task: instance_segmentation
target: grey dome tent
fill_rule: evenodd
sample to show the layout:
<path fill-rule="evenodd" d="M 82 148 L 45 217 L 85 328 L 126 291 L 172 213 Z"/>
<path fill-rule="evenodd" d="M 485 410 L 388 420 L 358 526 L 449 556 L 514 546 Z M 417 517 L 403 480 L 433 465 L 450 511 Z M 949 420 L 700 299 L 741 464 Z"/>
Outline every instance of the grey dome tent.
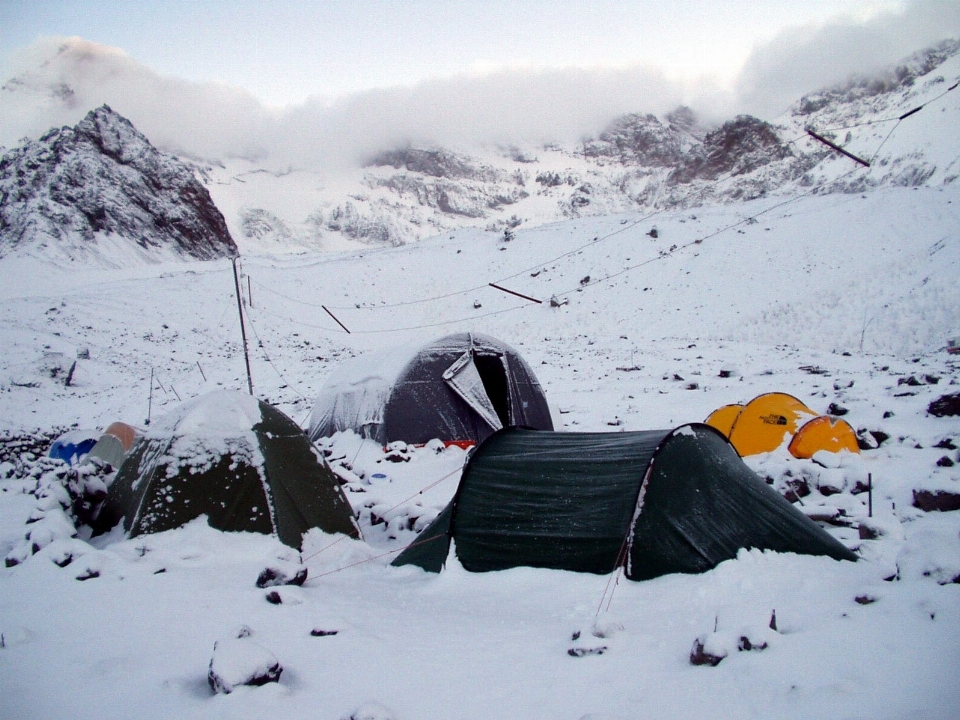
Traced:
<path fill-rule="evenodd" d="M 399 440 L 418 445 L 436 439 L 467 446 L 479 442 L 503 427 L 524 426 L 545 430 L 553 430 L 549 408 L 541 387 L 532 370 L 515 350 L 499 340 L 482 334 L 462 333 L 447 336 L 415 348 L 395 349 L 346 361 L 334 372 L 321 389 L 310 417 L 308 434 L 312 440 L 330 436 L 339 431 L 352 430 L 383 445 Z"/>
<path fill-rule="evenodd" d="M 499 432 L 480 445 L 465 466 L 457 493 L 445 509 L 392 564 L 414 564 L 434 573 L 442 570 L 453 538 L 457 557 L 466 570 L 481 572 L 528 566 L 607 574 L 623 564 L 627 578 L 641 580 L 678 572 L 698 574 L 734 557 L 742 547 L 856 560 L 854 554 L 795 508 L 750 470 L 724 436 L 710 426 L 690 423 L 674 430 L 614 433 L 552 433 L 515 428 Z"/>
<path fill-rule="evenodd" d="M 205 514 L 211 527 L 226 531 L 246 531 L 275 535 L 284 543 L 300 549 L 303 534 L 312 528 L 360 537 L 353 513 L 337 480 L 299 426 L 279 410 L 248 395 L 229 391 L 217 391 L 190 401 L 155 422 L 137 442 L 122 463 L 98 517 L 95 529 L 101 532 L 111 529 L 122 519 L 129 537 L 172 529 Z"/>

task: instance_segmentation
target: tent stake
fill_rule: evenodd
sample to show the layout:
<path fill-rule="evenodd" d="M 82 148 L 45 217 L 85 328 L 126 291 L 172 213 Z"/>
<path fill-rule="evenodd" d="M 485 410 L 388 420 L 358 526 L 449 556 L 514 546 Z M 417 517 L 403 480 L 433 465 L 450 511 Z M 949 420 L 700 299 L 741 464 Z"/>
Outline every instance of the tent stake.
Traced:
<path fill-rule="evenodd" d="M 242 307 L 241 292 L 237 267 L 237 259 L 235 256 L 232 261 L 238 309 L 243 344 L 243 348 L 248 382 L 248 390 L 250 395 L 253 395 L 252 379 L 247 344 Z"/>

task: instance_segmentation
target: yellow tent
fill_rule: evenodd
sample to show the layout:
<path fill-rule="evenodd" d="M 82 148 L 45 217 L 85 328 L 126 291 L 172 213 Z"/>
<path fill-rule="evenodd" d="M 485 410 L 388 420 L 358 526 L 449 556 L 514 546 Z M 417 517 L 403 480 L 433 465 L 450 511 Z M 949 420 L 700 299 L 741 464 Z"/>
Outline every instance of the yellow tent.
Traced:
<path fill-rule="evenodd" d="M 788 394 L 775 392 L 761 395 L 750 401 L 742 410 L 736 418 L 729 433 L 729 439 L 742 457 L 775 450 L 785 443 L 790 441 L 801 426 L 818 415 L 796 398 Z"/>
<path fill-rule="evenodd" d="M 704 422 L 713 427 L 729 438 L 730 432 L 736 420 L 744 406 L 740 404 L 729 404 L 721 407 L 714 411 Z"/>
<path fill-rule="evenodd" d="M 824 416 L 820 416 L 805 423 L 797 432 L 789 446 L 789 450 L 795 457 L 804 459 L 811 458 L 816 451 L 825 450 L 831 452 L 838 452 L 842 450 L 847 450 L 854 453 L 859 453 L 859 448 L 854 430 L 847 422 L 841 419 Z"/>

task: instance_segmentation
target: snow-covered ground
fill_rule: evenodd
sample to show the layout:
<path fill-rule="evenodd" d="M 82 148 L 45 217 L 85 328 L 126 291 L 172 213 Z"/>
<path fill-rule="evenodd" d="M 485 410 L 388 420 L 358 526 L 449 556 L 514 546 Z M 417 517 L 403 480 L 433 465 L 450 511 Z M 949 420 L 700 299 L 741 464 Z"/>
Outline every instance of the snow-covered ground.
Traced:
<path fill-rule="evenodd" d="M 269 537 L 222 534 L 201 523 L 151 537 L 57 540 L 16 566 L 0 570 L 0 716 L 14 718 L 239 717 L 340 718 L 635 718 L 639 717 L 956 718 L 960 702 L 960 583 L 960 512 L 924 512 L 912 506 L 915 489 L 960 491 L 960 418 L 929 415 L 929 402 L 960 389 L 960 362 L 943 349 L 960 332 L 960 186 L 951 185 L 770 198 L 735 205 L 573 220 L 517 231 L 514 240 L 470 228 L 404 247 L 243 257 L 241 279 L 255 392 L 304 424 L 317 391 L 340 359 L 465 329 L 494 335 L 520 350 L 542 382 L 560 430 L 609 431 L 666 428 L 703 419 L 715 408 L 773 390 L 792 393 L 821 414 L 838 404 L 851 424 L 889 437 L 841 470 L 839 492 L 822 492 L 838 473 L 780 452 L 748 461 L 776 483 L 803 476 L 813 488 L 803 507 L 845 520 L 827 528 L 864 557 L 859 563 L 749 551 L 705 574 L 618 582 L 611 600 L 607 577 L 527 568 L 471 575 L 451 560 L 439 576 L 387 564 L 455 491 L 463 451 L 414 450 L 408 463 L 386 463 L 380 449 L 341 435 L 326 447 L 359 478 L 346 485 L 367 542 L 311 536 L 302 557 L 311 574 L 304 587 L 256 588 L 258 572 L 290 551 Z M 27 260 L 0 264 L 0 434 L 11 435 L 73 427 L 100 429 L 116 419 L 139 425 L 210 389 L 247 388 L 232 268 L 223 261 L 70 273 Z M 242 625 L 283 664 L 280 682 L 214 696 L 206 681 L 215 641 L 235 639 Z M 21 545 L 37 481 L 6 465 L 0 481 L 0 550 L 5 555 Z M 715 667 L 690 665 L 690 652 L 697 639 L 728 656 Z M 851 491 L 866 472 L 873 476 L 873 519 L 867 519 L 867 496 Z M 741 636 L 767 649 L 737 652 Z M 538 304 L 495 289 L 489 283 L 544 301 Z M 861 541 L 859 524 L 881 534 Z M 606 651 L 574 658 L 569 649 Z"/>

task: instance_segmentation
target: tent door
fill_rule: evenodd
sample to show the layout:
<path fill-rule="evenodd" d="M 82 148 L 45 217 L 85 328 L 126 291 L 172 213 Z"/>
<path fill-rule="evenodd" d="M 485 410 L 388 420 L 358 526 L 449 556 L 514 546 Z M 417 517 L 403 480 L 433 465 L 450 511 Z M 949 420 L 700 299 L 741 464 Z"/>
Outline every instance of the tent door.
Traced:
<path fill-rule="evenodd" d="M 473 359 L 487 394 L 503 426 L 510 426 L 516 424 L 511 409 L 511 399 L 510 386 L 505 357 L 500 354 L 484 354 L 474 351 Z"/>
<path fill-rule="evenodd" d="M 487 393 L 487 389 L 476 364 L 472 353 L 468 350 L 454 362 L 443 374 L 443 379 L 458 396 L 462 399 L 494 430 L 499 430 L 504 426 L 493 403 Z"/>

